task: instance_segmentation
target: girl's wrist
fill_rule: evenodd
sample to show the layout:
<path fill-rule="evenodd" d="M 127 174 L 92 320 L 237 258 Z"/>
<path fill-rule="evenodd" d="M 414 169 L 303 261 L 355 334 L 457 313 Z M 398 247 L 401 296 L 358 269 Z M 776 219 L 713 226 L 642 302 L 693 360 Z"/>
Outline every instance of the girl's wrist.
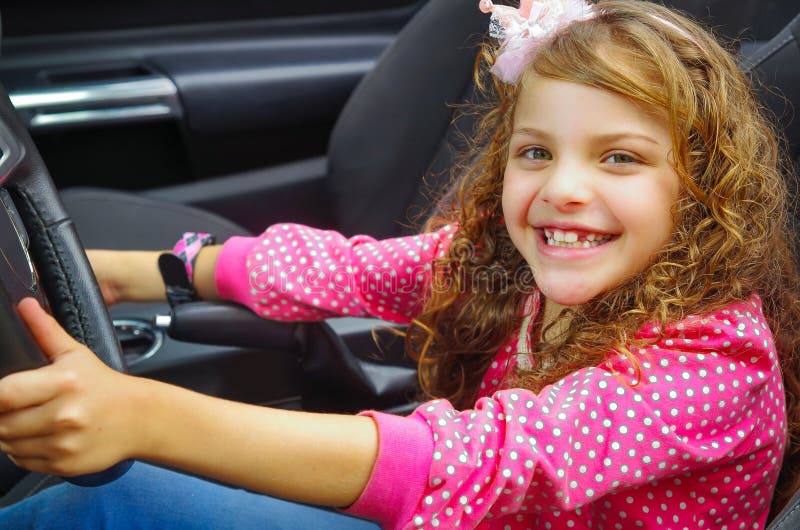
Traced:
<path fill-rule="evenodd" d="M 165 392 L 169 391 L 169 386 L 151 379 L 130 376 L 127 394 L 130 400 L 126 409 L 126 420 L 130 425 L 130 437 L 127 442 L 127 458 L 152 461 L 157 460 L 163 447 L 165 437 L 170 430 L 170 425 L 163 421 L 164 407 L 169 408 L 170 399 L 164 397 Z"/>
<path fill-rule="evenodd" d="M 121 301 L 142 302 L 160 301 L 165 300 L 165 290 L 157 262 L 161 251 L 126 251 L 125 259 L 117 260 L 122 262 L 114 273 L 114 282 L 121 296 Z"/>

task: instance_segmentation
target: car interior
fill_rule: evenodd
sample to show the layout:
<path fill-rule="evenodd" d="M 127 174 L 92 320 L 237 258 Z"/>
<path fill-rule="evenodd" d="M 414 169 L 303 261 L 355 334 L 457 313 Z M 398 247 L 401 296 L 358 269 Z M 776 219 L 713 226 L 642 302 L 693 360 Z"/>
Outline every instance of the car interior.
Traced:
<path fill-rule="evenodd" d="M 183 231 L 208 231 L 222 241 L 233 235 L 256 234 L 274 222 L 295 222 L 380 238 L 411 234 L 436 207 L 436 191 L 448 185 L 474 121 L 468 104 L 478 99 L 471 70 L 488 22 L 472 0 L 424 0 L 308 2 L 304 6 L 258 7 L 249 2 L 193 3 L 190 17 L 185 7 L 114 6 L 103 20 L 87 15 L 92 3 L 84 0 L 69 7 L 55 4 L 47 23 L 31 24 L 34 3 L 13 1 L 3 7 L 0 119 L 0 197 L 21 243 L 0 239 L 9 269 L 2 278 L 11 301 L 40 290 L 63 325 L 113 367 L 229 399 L 291 409 L 349 412 L 371 408 L 407 414 L 416 404 L 416 372 L 390 324 L 372 319 L 340 318 L 317 323 L 270 323 L 235 304 L 197 302 L 172 308 L 165 304 L 120 304 L 106 310 L 82 248 L 169 249 Z M 800 104 L 800 15 L 790 1 L 740 0 L 735 10 L 721 0 L 675 0 L 667 3 L 698 17 L 738 49 L 742 69 L 756 80 L 762 102 L 776 116 L 791 161 L 800 163 L 800 125 L 791 108 Z M 0 505 L 10 504 L 60 480 L 26 473 L 3 456 L 0 465 Z M 800 521 L 797 496 L 769 528 L 796 528 Z M 14 245 L 29 249 L 30 260 L 8 258 Z M 39 273 L 21 282 L 19 270 L 27 267 Z"/>

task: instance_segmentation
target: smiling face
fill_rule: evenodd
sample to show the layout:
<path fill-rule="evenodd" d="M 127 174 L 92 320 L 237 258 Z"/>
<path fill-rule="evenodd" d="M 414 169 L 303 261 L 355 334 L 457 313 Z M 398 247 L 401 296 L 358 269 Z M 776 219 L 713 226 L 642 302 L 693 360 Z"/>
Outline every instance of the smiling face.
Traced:
<path fill-rule="evenodd" d="M 666 119 L 616 94 L 588 86 L 531 75 L 526 78 L 517 103 L 504 180 L 502 202 L 506 225 L 512 241 L 531 267 L 538 286 L 549 302 L 565 306 L 579 305 L 622 283 L 644 269 L 669 238 L 673 229 L 672 208 L 678 197 L 678 178 L 669 160 L 672 143 Z"/>

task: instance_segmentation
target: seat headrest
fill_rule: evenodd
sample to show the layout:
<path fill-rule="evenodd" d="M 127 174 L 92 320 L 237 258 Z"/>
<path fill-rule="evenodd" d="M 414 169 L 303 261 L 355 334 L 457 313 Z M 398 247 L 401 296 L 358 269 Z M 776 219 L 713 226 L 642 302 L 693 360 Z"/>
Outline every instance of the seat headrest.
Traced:
<path fill-rule="evenodd" d="M 800 159 L 800 116 L 796 115 L 800 106 L 800 13 L 773 38 L 743 59 L 740 65 L 745 72 L 752 75 L 759 98 L 775 115 L 787 141 L 788 154 L 792 160 Z"/>
<path fill-rule="evenodd" d="M 408 221 L 409 207 L 414 204 L 422 186 L 423 178 L 430 169 L 453 125 L 454 105 L 463 102 L 469 92 L 477 49 L 488 24 L 488 17 L 479 11 L 474 0 L 430 0 L 412 19 L 380 58 L 375 68 L 359 84 L 341 114 L 334 129 L 328 151 L 329 185 L 339 229 L 346 234 L 367 233 L 376 237 L 392 237 L 404 232 L 402 223 Z"/>

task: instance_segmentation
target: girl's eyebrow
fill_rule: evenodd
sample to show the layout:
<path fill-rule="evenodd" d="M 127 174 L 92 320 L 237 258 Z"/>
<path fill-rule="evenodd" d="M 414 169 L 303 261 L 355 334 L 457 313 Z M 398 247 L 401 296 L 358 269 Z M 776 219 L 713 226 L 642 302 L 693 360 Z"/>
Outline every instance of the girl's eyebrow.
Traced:
<path fill-rule="evenodd" d="M 642 140 L 656 145 L 660 145 L 662 144 L 652 137 L 644 133 L 628 132 L 622 132 L 618 133 L 609 133 L 595 136 L 593 139 L 598 142 L 613 142 L 621 140 Z"/>
<path fill-rule="evenodd" d="M 538 129 L 531 127 L 520 127 L 518 128 L 514 128 L 512 132 L 512 136 L 522 135 L 539 136 L 547 138 L 550 138 L 550 134 L 543 130 Z"/>
<path fill-rule="evenodd" d="M 591 141 L 598 143 L 611 143 L 622 140 L 642 140 L 659 146 L 662 144 L 652 137 L 644 133 L 622 131 L 624 132 L 613 132 L 595 135 L 591 137 Z M 525 135 L 542 137 L 546 139 L 551 139 L 552 135 L 543 130 L 532 127 L 519 127 L 512 130 L 512 136 L 516 136 Z"/>

